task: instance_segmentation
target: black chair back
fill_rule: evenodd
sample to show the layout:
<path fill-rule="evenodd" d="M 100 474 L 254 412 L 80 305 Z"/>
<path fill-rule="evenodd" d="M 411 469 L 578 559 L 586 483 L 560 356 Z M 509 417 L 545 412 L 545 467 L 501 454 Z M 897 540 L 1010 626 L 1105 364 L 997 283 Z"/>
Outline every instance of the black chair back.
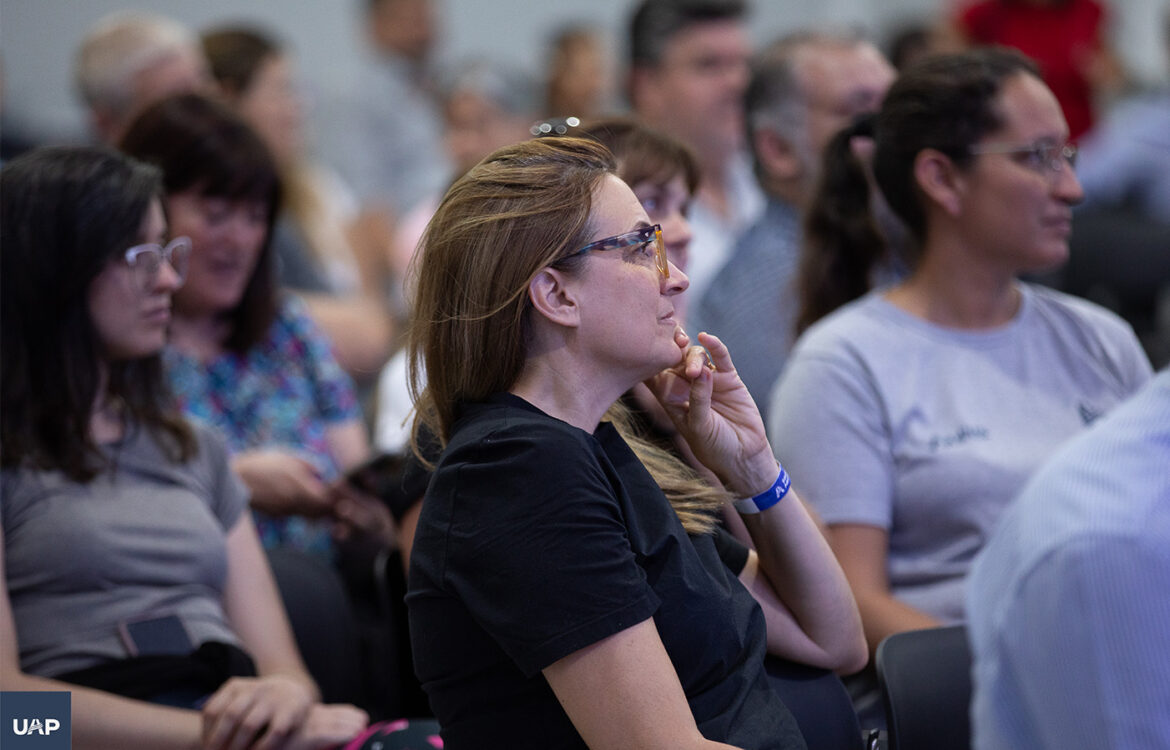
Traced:
<path fill-rule="evenodd" d="M 971 657 L 965 625 L 902 632 L 886 638 L 878 647 L 875 658 L 876 670 L 887 714 L 888 750 L 970 750 Z"/>

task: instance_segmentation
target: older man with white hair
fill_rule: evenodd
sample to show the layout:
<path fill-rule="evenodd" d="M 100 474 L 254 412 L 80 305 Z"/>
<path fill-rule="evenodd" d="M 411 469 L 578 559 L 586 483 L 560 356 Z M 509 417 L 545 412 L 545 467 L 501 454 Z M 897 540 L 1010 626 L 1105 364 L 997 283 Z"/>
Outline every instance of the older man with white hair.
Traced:
<path fill-rule="evenodd" d="M 75 60 L 75 80 L 77 89 L 88 110 L 92 131 L 104 143 L 116 143 L 133 117 L 147 105 L 170 94 L 210 88 L 212 79 L 197 37 L 182 25 L 166 17 L 138 12 L 112 14 L 99 21 L 83 38 Z"/>
<path fill-rule="evenodd" d="M 874 45 L 855 35 L 808 31 L 786 36 L 772 43 L 755 58 L 745 98 L 745 115 L 757 181 L 768 199 L 762 216 L 738 239 L 729 258 L 692 309 L 688 328 L 718 335 L 733 354 L 739 374 L 763 412 L 791 347 L 797 307 L 793 285 L 802 238 L 800 218 L 816 187 L 822 152 L 833 135 L 860 114 L 875 111 L 896 73 Z"/>

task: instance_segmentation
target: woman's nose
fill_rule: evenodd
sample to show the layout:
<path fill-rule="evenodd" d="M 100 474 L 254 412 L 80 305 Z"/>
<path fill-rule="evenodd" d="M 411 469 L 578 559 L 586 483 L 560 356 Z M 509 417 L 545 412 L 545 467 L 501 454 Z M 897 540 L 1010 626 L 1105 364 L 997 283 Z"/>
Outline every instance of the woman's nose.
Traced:
<path fill-rule="evenodd" d="M 689 288 L 689 279 L 683 271 L 672 262 L 668 261 L 667 265 L 669 270 L 669 275 L 663 279 L 663 288 L 664 292 L 667 296 L 678 294 Z"/>
<path fill-rule="evenodd" d="M 1066 161 L 1056 175 L 1052 185 L 1053 194 L 1065 203 L 1072 205 L 1080 203 L 1084 197 L 1084 191 L 1072 164 Z"/>
<path fill-rule="evenodd" d="M 165 293 L 173 292 L 182 286 L 184 279 L 170 261 L 164 259 L 160 264 L 154 285 L 155 291 Z"/>

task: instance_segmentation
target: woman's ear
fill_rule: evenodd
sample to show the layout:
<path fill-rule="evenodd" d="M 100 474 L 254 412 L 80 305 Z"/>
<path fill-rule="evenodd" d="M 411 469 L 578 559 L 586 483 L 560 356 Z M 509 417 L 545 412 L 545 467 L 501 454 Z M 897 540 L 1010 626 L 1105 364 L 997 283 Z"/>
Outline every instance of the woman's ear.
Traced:
<path fill-rule="evenodd" d="M 921 151 L 916 155 L 914 162 L 914 176 L 920 190 L 951 217 L 957 216 L 961 210 L 965 184 L 962 174 L 951 158 L 937 150 L 928 148 Z"/>
<path fill-rule="evenodd" d="M 555 324 L 570 327 L 577 327 L 580 321 L 579 308 L 573 291 L 566 277 L 561 271 L 547 267 L 538 272 L 528 284 L 528 295 L 537 313 Z"/>

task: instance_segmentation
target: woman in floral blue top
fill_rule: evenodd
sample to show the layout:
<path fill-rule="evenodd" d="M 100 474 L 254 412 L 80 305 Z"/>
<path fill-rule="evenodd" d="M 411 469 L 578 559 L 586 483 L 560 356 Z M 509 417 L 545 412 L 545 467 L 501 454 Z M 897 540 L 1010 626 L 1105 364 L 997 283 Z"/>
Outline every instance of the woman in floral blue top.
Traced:
<path fill-rule="evenodd" d="M 233 466 L 250 488 L 259 531 L 266 547 L 288 546 L 329 556 L 334 533 L 365 531 L 387 536 L 389 515 L 375 500 L 351 492 L 339 478 L 342 472 L 366 459 L 370 449 L 351 381 L 337 364 L 327 339 L 309 318 L 302 302 L 278 294 L 268 241 L 281 194 L 276 166 L 262 142 L 241 120 L 222 105 L 196 95 L 182 95 L 159 102 L 139 115 L 121 143 L 127 153 L 158 165 L 165 175 L 166 207 L 173 232 L 190 236 L 193 244 L 187 283 L 175 297 L 170 346 L 164 357 L 171 383 L 185 413 L 220 428 L 233 452 Z"/>

